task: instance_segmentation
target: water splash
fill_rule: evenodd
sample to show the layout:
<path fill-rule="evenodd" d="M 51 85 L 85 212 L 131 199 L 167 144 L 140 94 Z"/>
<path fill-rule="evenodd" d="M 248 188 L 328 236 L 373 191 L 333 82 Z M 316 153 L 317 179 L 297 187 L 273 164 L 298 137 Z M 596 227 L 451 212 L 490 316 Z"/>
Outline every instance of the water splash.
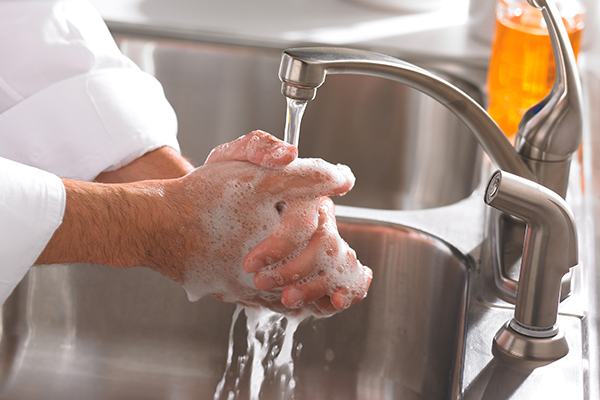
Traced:
<path fill-rule="evenodd" d="M 297 147 L 298 147 L 301 121 L 307 104 L 307 100 L 295 100 L 287 97 L 287 105 L 286 120 L 284 134 L 284 141 Z"/>
<path fill-rule="evenodd" d="M 235 323 L 244 307 L 238 305 L 235 310 L 233 316 L 229 334 L 228 354 L 226 366 L 224 374 L 221 380 L 218 384 L 214 396 L 214 400 L 220 400 L 224 389 L 227 382 L 227 377 L 231 371 L 233 361 L 234 339 L 234 331 Z M 245 362 L 241 363 L 238 359 L 238 369 L 237 374 L 240 376 L 245 368 Z M 239 393 L 239 379 L 238 379 L 231 390 L 229 390 L 229 393 Z M 228 395 L 228 400 L 230 397 Z"/>
<path fill-rule="evenodd" d="M 292 318 L 261 308 L 246 308 L 238 305 L 233 315 L 230 331 L 228 357 L 225 372 L 215 391 L 214 400 L 236 400 L 241 399 L 258 400 L 262 397 L 272 399 L 293 400 L 295 387 L 293 355 L 295 348 L 293 341 L 294 334 L 303 317 Z M 234 329 L 243 309 L 246 316 L 247 341 L 246 353 L 235 356 L 234 351 Z"/>

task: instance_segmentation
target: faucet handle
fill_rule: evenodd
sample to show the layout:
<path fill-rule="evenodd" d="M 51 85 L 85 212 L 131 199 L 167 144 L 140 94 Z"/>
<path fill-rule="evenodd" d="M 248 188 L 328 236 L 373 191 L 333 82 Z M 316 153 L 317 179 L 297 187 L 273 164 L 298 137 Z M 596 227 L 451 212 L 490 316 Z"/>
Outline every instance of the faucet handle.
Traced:
<path fill-rule="evenodd" d="M 536 161 L 563 162 L 570 162 L 571 156 L 578 148 L 581 141 L 583 122 L 582 92 L 579 74 L 574 54 L 567 31 L 554 0 L 527 0 L 529 4 L 541 10 L 547 26 L 552 44 L 556 69 L 556 74 L 553 87 L 547 97 L 527 111 L 520 123 L 515 146 L 520 155 L 524 158 Z M 564 191 L 554 189 L 559 193 Z M 543 181 L 544 177 L 537 177 Z"/>

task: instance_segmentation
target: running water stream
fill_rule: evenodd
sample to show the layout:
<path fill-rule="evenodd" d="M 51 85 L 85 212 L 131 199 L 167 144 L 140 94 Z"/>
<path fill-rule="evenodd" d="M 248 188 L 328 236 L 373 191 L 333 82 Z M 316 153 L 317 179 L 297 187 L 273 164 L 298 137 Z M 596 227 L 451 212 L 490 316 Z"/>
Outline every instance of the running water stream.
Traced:
<path fill-rule="evenodd" d="M 297 147 L 298 147 L 301 121 L 307 104 L 307 100 L 295 100 L 287 97 L 287 105 L 286 120 L 284 132 L 284 141 Z"/>
<path fill-rule="evenodd" d="M 225 372 L 215 391 L 214 400 L 238 400 L 242 399 L 257 400 L 264 398 L 279 400 L 285 400 L 294 399 L 294 387 L 295 389 L 293 353 L 300 348 L 293 345 L 293 336 L 298 326 L 305 317 L 287 317 L 264 308 L 251 308 L 238 305 L 233 315 L 229 340 L 228 357 Z M 239 349 L 234 348 L 234 332 L 243 310 L 246 316 L 247 341 L 245 353 L 239 354 Z"/>

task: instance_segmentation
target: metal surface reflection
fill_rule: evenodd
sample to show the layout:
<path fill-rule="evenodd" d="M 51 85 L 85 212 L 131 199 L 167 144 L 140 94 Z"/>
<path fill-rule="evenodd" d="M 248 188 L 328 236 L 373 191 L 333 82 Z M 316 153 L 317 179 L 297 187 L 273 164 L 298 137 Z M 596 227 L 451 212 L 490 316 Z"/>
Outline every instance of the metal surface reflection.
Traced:
<path fill-rule="evenodd" d="M 211 399 L 225 366 L 229 326 L 233 306 L 208 298 L 190 304 L 179 286 L 148 270 L 143 269 L 121 270 L 89 265 L 64 265 L 33 269 L 3 308 L 3 338 L 0 344 L 2 399 L 170 399 Z M 440 240 L 418 231 L 400 226 L 347 219 L 339 223 L 341 234 L 376 275 L 370 294 L 364 302 L 329 319 L 308 321 L 301 325 L 294 338 L 303 346 L 295 360 L 296 400 L 317 399 L 325 397 L 336 399 L 445 399 L 458 396 L 465 327 L 469 260 Z M 235 329 L 237 343 L 245 343 L 245 330 Z M 60 291 L 59 277 L 70 286 L 69 292 Z"/>
<path fill-rule="evenodd" d="M 303 118 L 299 145 L 301 157 L 320 157 L 331 162 L 349 164 L 357 178 L 356 187 L 345 196 L 335 200 L 337 204 L 388 209 L 422 209 L 448 205 L 469 196 L 479 183 L 482 151 L 465 125 L 447 109 L 429 97 L 407 86 L 395 85 L 378 78 L 346 75 L 329 77 Z M 180 124 L 178 137 L 184 154 L 198 165 L 202 164 L 213 147 L 256 129 L 263 129 L 283 139 L 286 105 L 277 76 L 281 52 L 263 49 L 220 46 L 162 40 L 154 41 L 124 37 L 119 42 L 123 51 L 144 69 L 155 75 L 163 84 L 167 97 L 176 110 Z M 447 75 L 442 76 L 479 101 L 483 101 L 481 92 L 474 86 Z"/>

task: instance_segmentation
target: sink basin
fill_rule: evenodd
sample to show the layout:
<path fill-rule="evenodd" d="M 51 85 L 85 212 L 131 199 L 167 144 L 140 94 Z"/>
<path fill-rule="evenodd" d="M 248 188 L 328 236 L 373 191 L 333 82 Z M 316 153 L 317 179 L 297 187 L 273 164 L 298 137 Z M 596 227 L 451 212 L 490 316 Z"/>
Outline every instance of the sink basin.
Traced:
<path fill-rule="evenodd" d="M 308 104 L 301 127 L 299 147 L 301 157 L 320 157 L 334 163 L 344 163 L 351 167 L 357 178 L 356 186 L 348 195 L 336 200 L 338 204 L 385 209 L 424 209 L 452 204 L 470 195 L 479 183 L 481 150 L 464 124 L 442 106 L 423 94 L 406 86 L 376 78 L 362 76 L 332 75 L 318 91 L 316 99 Z M 177 112 L 180 124 L 179 137 L 183 153 L 197 165 L 201 165 L 213 147 L 256 129 L 261 129 L 283 138 L 286 101 L 280 90 L 278 71 L 281 53 L 273 50 L 176 41 L 141 39 L 137 37 L 117 36 L 121 49 L 143 69 L 154 75 L 162 82 L 167 96 Z M 482 95 L 476 88 L 463 81 L 445 75 L 444 77 L 481 102 Z"/>
<path fill-rule="evenodd" d="M 3 306 L 0 348 L 0 399 L 87 399 L 210 399 L 225 369 L 230 324 L 234 306 L 207 297 L 191 304 L 180 287 L 152 271 L 141 268 L 119 270 L 102 266 L 78 264 L 33 268 Z M 357 252 L 360 259 L 374 270 L 375 277 L 368 297 L 361 303 L 328 319 L 304 321 L 294 338 L 303 347 L 295 358 L 296 399 L 366 399 L 458 399 L 463 352 L 470 261 L 451 246 L 432 236 L 403 226 L 346 218 L 338 222 L 341 234 Z M 244 331 L 236 333 L 236 347 L 246 344 Z"/>

